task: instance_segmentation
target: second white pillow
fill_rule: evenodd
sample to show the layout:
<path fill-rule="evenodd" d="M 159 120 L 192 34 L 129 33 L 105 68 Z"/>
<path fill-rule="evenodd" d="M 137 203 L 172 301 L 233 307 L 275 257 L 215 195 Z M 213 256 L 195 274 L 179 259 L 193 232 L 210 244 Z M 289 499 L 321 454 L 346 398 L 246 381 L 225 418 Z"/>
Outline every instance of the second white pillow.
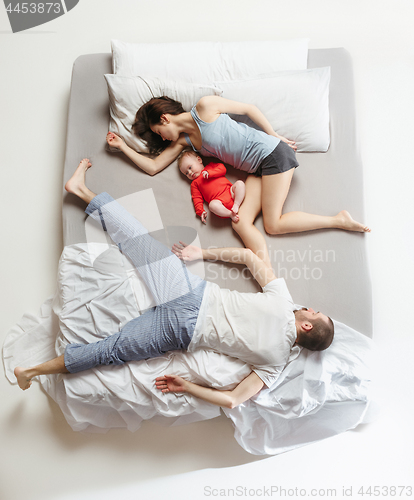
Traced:
<path fill-rule="evenodd" d="M 233 100 L 256 105 L 269 121 L 276 132 L 289 139 L 297 141 L 298 152 L 327 152 L 330 143 L 329 122 L 329 97 L 330 67 L 298 71 L 280 72 L 258 78 L 233 81 L 213 82 L 223 90 L 222 97 Z M 233 116 L 237 120 L 255 126 L 246 116 Z"/>

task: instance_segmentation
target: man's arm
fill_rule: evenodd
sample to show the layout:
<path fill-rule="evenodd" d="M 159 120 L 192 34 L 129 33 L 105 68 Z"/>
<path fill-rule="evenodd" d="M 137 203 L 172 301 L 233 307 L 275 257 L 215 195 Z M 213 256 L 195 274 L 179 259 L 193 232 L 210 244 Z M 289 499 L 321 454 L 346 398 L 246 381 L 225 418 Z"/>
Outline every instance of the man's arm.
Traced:
<path fill-rule="evenodd" d="M 203 249 L 180 242 L 180 244 L 174 244 L 172 250 L 178 257 L 184 261 L 192 261 L 201 259 L 206 260 L 220 260 L 220 261 L 246 265 L 260 286 L 264 287 L 270 282 L 276 279 L 273 269 L 249 249 L 245 248 L 221 248 Z"/>
<path fill-rule="evenodd" d="M 166 375 L 156 378 L 156 387 L 164 393 L 172 392 L 187 393 L 211 403 L 222 407 L 233 408 L 249 399 L 260 391 L 264 384 L 263 382 L 255 372 L 252 372 L 231 391 L 219 390 L 199 385 L 188 381 L 176 375 Z"/>

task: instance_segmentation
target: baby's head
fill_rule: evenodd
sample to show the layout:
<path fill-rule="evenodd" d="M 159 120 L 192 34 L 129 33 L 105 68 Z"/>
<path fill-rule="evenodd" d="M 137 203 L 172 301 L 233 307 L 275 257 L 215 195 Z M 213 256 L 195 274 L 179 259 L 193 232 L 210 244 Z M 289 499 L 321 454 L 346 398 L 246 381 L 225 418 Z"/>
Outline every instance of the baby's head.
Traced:
<path fill-rule="evenodd" d="M 180 155 L 177 160 L 179 169 L 185 176 L 191 180 L 196 179 L 200 174 L 204 168 L 203 162 L 200 156 L 199 156 L 192 150 L 184 150 Z"/>

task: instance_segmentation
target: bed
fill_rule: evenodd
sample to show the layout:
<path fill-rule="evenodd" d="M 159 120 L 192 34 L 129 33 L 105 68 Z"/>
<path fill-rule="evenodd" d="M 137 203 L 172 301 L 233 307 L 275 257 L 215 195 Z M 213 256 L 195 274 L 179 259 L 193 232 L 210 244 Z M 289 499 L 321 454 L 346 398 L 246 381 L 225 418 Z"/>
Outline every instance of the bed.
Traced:
<path fill-rule="evenodd" d="M 74 65 L 70 100 L 64 174 L 64 183 L 70 178 L 80 159 L 86 156 L 92 160 L 94 167 L 88 172 L 88 181 L 92 190 L 96 193 L 110 189 L 112 196 L 116 199 L 151 187 L 157 200 L 169 200 L 158 204 L 164 227 L 178 225 L 194 227 L 198 231 L 202 245 L 230 246 L 241 245 L 241 241 L 229 227 L 228 221 L 211 218 L 211 224 L 204 227 L 194 216 L 188 183 L 180 174 L 174 164 L 152 178 L 141 171 L 123 155 L 108 152 L 105 142 L 109 119 L 107 87 L 103 75 L 111 72 L 111 54 L 95 54 L 78 57 Z M 372 336 L 372 318 L 371 285 L 366 250 L 366 235 L 327 230 L 276 237 L 267 236 L 271 259 L 279 276 L 286 275 L 293 300 L 325 311 L 334 318 L 349 325 L 368 336 Z M 364 221 L 363 190 L 363 174 L 356 131 L 352 68 L 350 57 L 345 49 L 309 49 L 308 68 L 331 66 L 330 105 L 330 123 L 331 145 L 326 153 L 298 154 L 299 167 L 296 171 L 285 207 L 286 211 L 297 209 L 320 214 L 335 214 L 346 207 L 356 220 Z M 83 205 L 74 196 L 63 191 L 63 236 L 64 246 L 85 241 Z M 216 273 L 213 266 L 207 266 L 207 280 L 211 275 L 220 286 L 246 291 L 258 289 L 252 280 L 231 280 L 223 265 L 220 272 Z M 303 263 L 321 270 L 315 273 L 316 280 L 297 279 L 297 272 L 290 273 L 293 268 L 303 269 Z M 228 167 L 228 177 L 232 182 L 240 174 Z M 263 232 L 263 225 L 260 217 L 256 224 Z"/>
<path fill-rule="evenodd" d="M 287 366 L 276 385 L 237 408 L 224 411 L 235 425 L 235 438 L 244 449 L 255 454 L 277 454 L 355 427 L 364 420 L 369 404 L 369 361 L 372 334 L 371 289 L 364 234 L 325 230 L 291 235 L 266 237 L 276 276 L 285 277 L 295 302 L 321 310 L 335 320 L 336 336 L 332 348 L 321 354 L 303 350 L 298 358 Z M 137 315 L 150 304 L 151 298 L 139 278 L 113 245 L 86 220 L 83 203 L 63 191 L 63 218 L 64 250 L 59 266 L 57 294 L 44 303 L 37 317 L 26 317 L 9 332 L 3 350 L 6 375 L 14 383 L 12 368 L 15 364 L 40 362 L 61 352 L 67 342 L 79 341 L 76 333 L 80 326 L 85 330 L 83 341 L 93 341 Z M 156 237 L 173 238 L 182 231 L 203 246 L 240 246 L 241 242 L 230 227 L 229 221 L 211 217 L 207 227 L 195 218 L 188 185 L 174 164 L 152 178 L 141 171 L 123 155 L 108 151 L 105 142 L 109 119 L 107 87 L 103 75 L 112 71 L 111 54 L 93 54 L 79 57 L 74 64 L 69 109 L 64 175 L 64 183 L 70 178 L 81 158 L 89 157 L 94 165 L 88 172 L 88 185 L 95 192 L 108 191 L 139 218 L 152 214 L 147 221 Z M 40 377 L 40 382 L 46 391 L 60 406 L 73 430 L 104 432 L 117 426 L 136 431 L 143 420 L 152 419 L 176 425 L 219 416 L 219 409 L 188 396 L 160 396 L 151 383 L 155 377 L 168 370 L 214 387 L 229 388 L 249 374 L 249 367 L 240 361 L 216 353 L 201 351 L 193 354 L 179 353 L 122 367 L 103 367 L 79 376 Z M 299 164 L 285 207 L 286 212 L 294 209 L 333 215 L 346 207 L 357 220 L 364 220 L 362 167 L 357 140 L 351 63 L 349 55 L 344 49 L 309 50 L 308 68 L 330 67 L 331 76 L 329 89 L 330 145 L 326 153 L 298 153 Z M 222 287 L 244 291 L 259 291 L 258 285 L 242 268 L 209 262 L 197 271 Z M 232 181 L 245 175 L 228 167 L 228 178 Z M 260 217 L 256 224 L 263 232 L 263 224 Z"/>

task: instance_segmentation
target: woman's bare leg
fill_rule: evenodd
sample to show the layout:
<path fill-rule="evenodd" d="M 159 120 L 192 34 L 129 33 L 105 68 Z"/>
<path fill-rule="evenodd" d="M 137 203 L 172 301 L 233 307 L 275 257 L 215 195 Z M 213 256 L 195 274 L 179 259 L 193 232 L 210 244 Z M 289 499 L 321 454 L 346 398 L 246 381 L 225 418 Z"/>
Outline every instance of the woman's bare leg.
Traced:
<path fill-rule="evenodd" d="M 30 388 L 32 379 L 37 376 L 42 375 L 65 373 L 69 373 L 65 366 L 64 361 L 64 354 L 58 357 L 46 362 L 31 368 L 16 367 L 14 371 L 19 387 L 23 390 Z"/>
<path fill-rule="evenodd" d="M 282 210 L 289 190 L 294 169 L 279 174 L 264 176 L 262 178 L 262 206 L 264 225 L 266 231 L 270 234 L 282 234 L 299 232 L 327 228 L 335 228 L 360 232 L 370 232 L 369 228 L 358 222 L 353 220 L 349 213 L 345 210 L 340 212 L 334 216 L 321 216 L 298 211 L 282 214 Z"/>
<path fill-rule="evenodd" d="M 254 222 L 261 210 L 262 183 L 260 178 L 251 175 L 246 178 L 246 194 L 243 203 L 240 207 L 239 214 L 240 218 L 239 222 L 232 224 L 233 229 L 237 232 L 246 247 L 250 249 L 271 267 L 267 246 L 263 234 L 254 226 Z"/>
<path fill-rule="evenodd" d="M 77 196 L 84 201 L 89 204 L 96 195 L 95 193 L 94 193 L 86 187 L 85 182 L 86 171 L 92 166 L 91 162 L 86 158 L 81 161 L 72 177 L 68 181 L 65 186 L 65 189 L 69 192 Z"/>

